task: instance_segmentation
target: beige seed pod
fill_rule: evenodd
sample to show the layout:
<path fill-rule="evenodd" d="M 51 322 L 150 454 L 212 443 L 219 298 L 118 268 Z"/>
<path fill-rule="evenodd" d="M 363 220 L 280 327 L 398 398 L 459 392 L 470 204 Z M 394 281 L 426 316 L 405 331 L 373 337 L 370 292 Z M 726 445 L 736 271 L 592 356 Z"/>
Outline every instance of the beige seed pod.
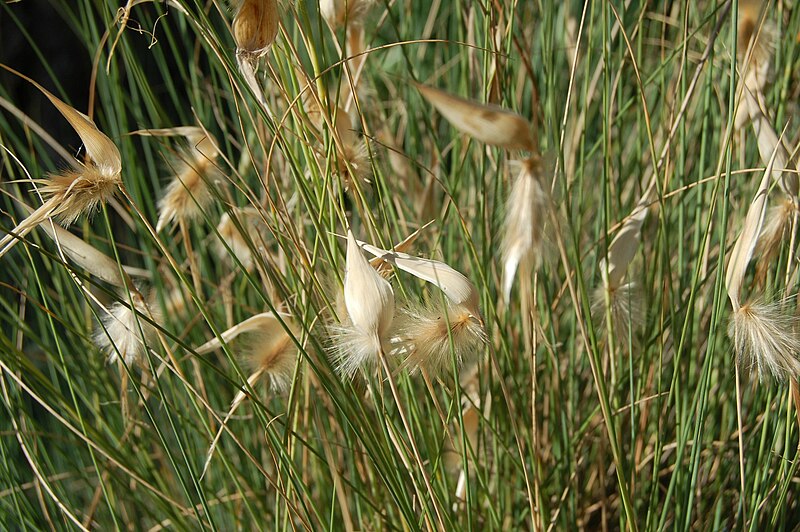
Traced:
<path fill-rule="evenodd" d="M 498 106 L 482 104 L 453 95 L 439 89 L 428 86 L 417 84 L 418 90 L 455 128 L 483 143 L 499 146 L 508 149 L 520 149 L 530 151 L 536 151 L 536 143 L 531 131 L 531 125 L 528 120 L 513 112 Z"/>
<path fill-rule="evenodd" d="M 57 243 L 66 256 L 78 265 L 100 279 L 119 288 L 133 288 L 133 283 L 128 275 L 115 260 L 104 254 L 87 242 L 57 225 L 46 222 L 39 226 L 47 235 Z"/>
<path fill-rule="evenodd" d="M 233 21 L 232 30 L 238 53 L 255 56 L 261 56 L 266 54 L 276 39 L 279 29 L 279 14 L 277 0 L 242 0 Z"/>

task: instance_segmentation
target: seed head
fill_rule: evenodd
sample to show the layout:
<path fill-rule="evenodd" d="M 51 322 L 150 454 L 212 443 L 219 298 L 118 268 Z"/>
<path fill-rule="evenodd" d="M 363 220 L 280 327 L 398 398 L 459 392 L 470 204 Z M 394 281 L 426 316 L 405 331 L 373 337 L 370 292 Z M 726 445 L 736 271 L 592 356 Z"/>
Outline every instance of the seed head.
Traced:
<path fill-rule="evenodd" d="M 728 335 L 733 341 L 735 350 L 744 368 L 755 368 L 761 380 L 770 375 L 779 381 L 798 378 L 800 374 L 800 336 L 798 332 L 799 318 L 789 312 L 784 302 L 766 303 L 762 301 L 746 302 L 733 315 L 728 326 Z"/>
<path fill-rule="evenodd" d="M 364 256 L 351 231 L 348 230 L 346 268 L 344 287 L 344 301 L 349 320 L 332 328 L 335 343 L 333 356 L 341 374 L 351 378 L 359 368 L 376 364 L 388 338 L 394 315 L 394 294 L 390 284 L 371 266 Z"/>
<path fill-rule="evenodd" d="M 508 200 L 504 225 L 503 244 L 502 252 L 504 267 L 504 293 L 506 300 L 510 300 L 510 295 L 517 269 L 521 266 L 524 276 L 539 266 L 543 252 L 544 237 L 545 211 L 549 202 L 547 195 L 540 182 L 542 171 L 541 162 L 538 157 L 533 157 L 523 162 L 522 170 L 514 182 Z"/>
<path fill-rule="evenodd" d="M 481 321 L 463 306 L 446 305 L 445 309 L 426 308 L 422 309 L 409 308 L 404 311 L 397 334 L 400 340 L 400 352 L 406 354 L 406 358 L 402 365 L 415 372 L 422 367 L 432 377 L 448 371 L 454 358 L 457 367 L 476 359 L 480 354 L 487 340 L 485 329 Z"/>
<path fill-rule="evenodd" d="M 189 221 L 199 218 L 208 206 L 213 197 L 209 186 L 218 176 L 218 172 L 214 162 L 218 154 L 213 141 L 206 137 L 194 141 L 190 136 L 190 146 L 184 150 L 180 158 L 175 164 L 176 172 L 158 203 L 159 215 L 155 230 L 160 231 L 169 224 L 182 221 Z"/>
<path fill-rule="evenodd" d="M 531 131 L 531 126 L 529 122 L 518 114 L 495 105 L 482 104 L 453 95 L 439 89 L 423 85 L 416 85 L 421 93 L 454 127 L 481 142 L 502 147 L 508 149 L 521 149 L 531 151 L 536 150 L 536 143 Z"/>
<path fill-rule="evenodd" d="M 114 303 L 110 309 L 104 311 L 105 315 L 101 317 L 102 325 L 94 335 L 95 344 L 108 356 L 109 363 L 113 363 L 122 358 L 128 366 L 143 365 L 146 344 L 151 346 L 155 341 L 156 329 L 147 318 L 159 323 L 162 319 L 156 305 L 147 305 L 141 295 L 137 293 L 132 293 L 133 309 L 128 306 L 128 301 Z"/>
<path fill-rule="evenodd" d="M 253 266 L 255 262 L 253 253 L 254 249 L 262 249 L 264 240 L 264 226 L 262 217 L 258 210 L 252 207 L 235 209 L 235 216 L 245 233 L 243 233 L 227 212 L 223 214 L 217 227 L 218 232 L 221 240 L 215 241 L 214 248 L 219 258 L 234 264 L 230 253 L 249 271 Z"/>

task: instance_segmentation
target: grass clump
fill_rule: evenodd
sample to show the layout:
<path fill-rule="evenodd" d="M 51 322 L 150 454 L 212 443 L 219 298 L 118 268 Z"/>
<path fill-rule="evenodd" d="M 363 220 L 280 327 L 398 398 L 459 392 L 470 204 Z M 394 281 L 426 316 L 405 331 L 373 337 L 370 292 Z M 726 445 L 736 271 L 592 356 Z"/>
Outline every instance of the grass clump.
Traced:
<path fill-rule="evenodd" d="M 800 10 L 789 2 L 587 2 L 188 1 L 107 3 L 78 0 L 31 8 L 27 2 L 5 2 L 0 12 L 0 280 L 0 521 L 12 529 L 301 529 L 318 530 L 783 529 L 799 522 L 798 475 L 797 204 L 797 110 Z"/>

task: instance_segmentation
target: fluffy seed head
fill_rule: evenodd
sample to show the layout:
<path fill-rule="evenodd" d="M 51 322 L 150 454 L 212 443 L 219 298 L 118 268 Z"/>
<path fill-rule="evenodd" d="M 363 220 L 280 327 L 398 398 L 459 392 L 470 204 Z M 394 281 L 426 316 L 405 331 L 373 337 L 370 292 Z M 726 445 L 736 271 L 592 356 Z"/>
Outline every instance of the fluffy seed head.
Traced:
<path fill-rule="evenodd" d="M 264 224 L 258 210 L 252 207 L 236 209 L 235 215 L 247 235 L 242 233 L 228 213 L 223 214 L 217 227 L 221 240 L 214 243 L 214 248 L 219 258 L 234 264 L 230 252 L 249 271 L 254 265 L 253 246 L 260 250 L 264 237 Z"/>
<path fill-rule="evenodd" d="M 291 336 L 277 320 L 264 323 L 261 327 L 250 333 L 245 341 L 243 352 L 248 366 L 252 372 L 261 371 L 264 378 L 268 379 L 271 389 L 276 392 L 286 391 L 291 384 L 298 353 L 297 347 Z"/>
<path fill-rule="evenodd" d="M 446 309 L 416 309 L 410 308 L 405 310 L 397 333 L 400 339 L 400 351 L 407 355 L 403 365 L 414 372 L 423 367 L 431 377 L 444 373 L 450 368 L 454 356 L 458 367 L 478 357 L 487 340 L 486 333 L 481 320 L 464 307 L 448 305 Z"/>
<path fill-rule="evenodd" d="M 521 266 L 524 276 L 539 266 L 543 251 L 544 237 L 545 209 L 548 203 L 548 197 L 539 180 L 542 171 L 541 162 L 537 156 L 523 162 L 522 170 L 514 182 L 508 200 L 504 225 L 502 254 L 504 266 L 504 294 L 507 301 L 509 299 L 517 269 Z"/>
<path fill-rule="evenodd" d="M 109 364 L 122 358 L 128 366 L 143 364 L 145 349 L 145 345 L 153 345 L 157 329 L 145 317 L 150 317 L 157 322 L 161 321 L 160 314 L 157 310 L 155 305 L 146 305 L 145 301 L 137 292 L 131 295 L 134 304 L 132 309 L 128 306 L 128 302 L 117 302 L 108 310 L 102 318 L 102 325 L 94 335 L 95 344 L 108 356 Z"/>
<path fill-rule="evenodd" d="M 390 284 L 368 263 L 352 233 L 348 230 L 345 280 L 344 285 L 344 301 L 349 319 L 344 324 L 331 328 L 336 343 L 334 347 L 334 357 L 341 373 L 351 378 L 358 369 L 377 361 L 384 344 L 388 338 L 394 315 L 394 294 Z"/>
<path fill-rule="evenodd" d="M 597 287 L 593 295 L 591 308 L 593 321 L 601 327 L 605 325 L 607 317 L 606 306 L 606 297 L 608 297 L 609 312 L 615 337 L 619 339 L 616 344 L 626 345 L 631 334 L 643 325 L 646 314 L 643 297 L 641 292 L 635 283 L 630 282 L 617 286 L 610 286 L 602 285 Z"/>
<path fill-rule="evenodd" d="M 170 182 L 164 195 L 158 202 L 158 221 L 156 225 L 156 231 L 160 231 L 169 224 L 181 221 L 195 220 L 200 217 L 205 209 L 211 201 L 211 192 L 208 186 L 209 172 L 214 171 L 214 166 L 207 160 L 189 162 L 180 162 L 178 171 Z"/>
<path fill-rule="evenodd" d="M 279 16 L 277 0 L 243 0 L 234 18 L 232 27 L 234 39 L 237 45 L 237 51 L 242 54 L 257 56 L 261 56 L 267 53 L 277 37 L 279 29 Z"/>
<path fill-rule="evenodd" d="M 770 375 L 780 382 L 797 378 L 800 374 L 800 336 L 798 332 L 799 318 L 790 313 L 783 302 L 767 303 L 759 301 L 745 303 L 733 315 L 728 326 L 728 335 L 733 341 L 735 350 L 745 368 L 756 369 L 761 380 Z"/>
<path fill-rule="evenodd" d="M 56 206 L 52 213 L 64 226 L 68 226 L 75 222 L 81 215 L 91 216 L 99 207 L 114 195 L 121 181 L 118 175 L 110 175 L 91 165 L 83 165 L 77 170 L 66 170 L 57 174 L 51 174 L 39 189 L 45 199 L 54 201 Z"/>

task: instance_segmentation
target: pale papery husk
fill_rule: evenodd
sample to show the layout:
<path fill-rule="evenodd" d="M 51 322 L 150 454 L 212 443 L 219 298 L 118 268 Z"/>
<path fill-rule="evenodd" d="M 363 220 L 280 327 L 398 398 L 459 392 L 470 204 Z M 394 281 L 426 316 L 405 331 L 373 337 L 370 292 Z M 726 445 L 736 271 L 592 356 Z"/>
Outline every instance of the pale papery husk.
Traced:
<path fill-rule="evenodd" d="M 279 15 L 278 4 L 276 0 L 243 0 L 240 4 L 232 24 L 232 31 L 237 48 L 237 53 L 258 57 L 265 55 L 276 40 L 279 29 Z"/>
<path fill-rule="evenodd" d="M 544 251 L 544 233 L 546 221 L 546 210 L 549 206 L 549 197 L 541 182 L 543 170 L 540 157 L 533 157 L 524 161 L 520 172 L 513 184 L 508 198 L 503 229 L 502 259 L 504 266 L 503 294 L 507 302 L 510 298 L 513 283 L 519 269 L 522 275 L 529 275 L 541 264 Z"/>
<path fill-rule="evenodd" d="M 536 143 L 533 136 L 530 122 L 516 113 L 496 105 L 484 104 L 456 96 L 439 89 L 425 85 L 417 84 L 418 90 L 455 128 L 481 142 L 509 149 L 536 150 Z"/>

